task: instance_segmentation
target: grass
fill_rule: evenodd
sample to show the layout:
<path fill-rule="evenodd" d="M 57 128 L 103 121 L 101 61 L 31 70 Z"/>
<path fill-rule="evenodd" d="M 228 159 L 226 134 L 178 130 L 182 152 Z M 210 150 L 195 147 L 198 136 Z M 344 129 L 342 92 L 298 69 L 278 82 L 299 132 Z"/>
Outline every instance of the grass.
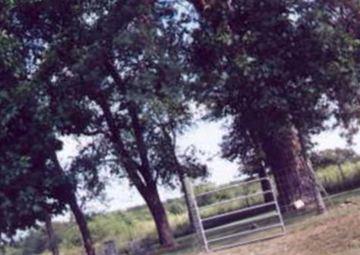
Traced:
<path fill-rule="evenodd" d="M 336 205 L 331 211 L 324 215 L 300 218 L 298 217 L 292 220 L 287 226 L 287 233 L 285 236 L 265 241 L 237 247 L 236 248 L 210 253 L 213 255 L 234 255 L 238 254 L 259 255 L 276 255 L 280 254 L 295 255 L 351 255 L 360 254 L 360 221 L 360 191 L 343 194 L 338 197 L 334 198 Z M 165 255 L 195 255 L 201 253 L 198 251 L 192 251 L 188 249 L 174 253 L 168 253 Z M 346 203 L 340 202 L 345 200 L 348 201 Z"/>
<path fill-rule="evenodd" d="M 302 255 L 350 254 L 360 250 L 360 228 L 355 226 L 360 226 L 360 198 L 351 198 L 352 204 L 340 204 L 326 215 L 311 217 L 289 226 L 287 235 L 283 237 L 266 242 L 241 247 L 231 250 L 218 253 L 219 254 L 244 254 L 271 255 L 275 254 Z"/>

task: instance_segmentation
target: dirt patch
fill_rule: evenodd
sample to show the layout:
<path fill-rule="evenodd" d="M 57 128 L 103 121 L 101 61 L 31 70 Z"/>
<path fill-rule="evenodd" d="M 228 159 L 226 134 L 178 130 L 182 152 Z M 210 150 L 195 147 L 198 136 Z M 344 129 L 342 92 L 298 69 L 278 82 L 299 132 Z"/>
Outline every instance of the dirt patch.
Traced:
<path fill-rule="evenodd" d="M 220 252 L 213 254 L 220 255 L 231 255 L 235 254 L 248 255 L 333 255 L 356 255 L 360 254 L 360 199 L 349 201 L 339 206 L 326 215 L 318 216 L 296 225 L 292 226 L 284 237 L 240 247 Z"/>

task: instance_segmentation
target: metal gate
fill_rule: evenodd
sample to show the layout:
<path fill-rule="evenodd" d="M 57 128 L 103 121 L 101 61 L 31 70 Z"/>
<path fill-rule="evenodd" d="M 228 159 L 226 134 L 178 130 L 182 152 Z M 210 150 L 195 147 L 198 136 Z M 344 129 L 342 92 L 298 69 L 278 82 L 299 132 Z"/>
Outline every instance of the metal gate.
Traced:
<path fill-rule="evenodd" d="M 244 181 L 231 185 L 223 186 L 214 190 L 200 194 L 194 195 L 191 186 L 190 191 L 193 198 L 194 207 L 192 211 L 194 227 L 205 251 L 215 251 L 264 240 L 281 236 L 285 234 L 285 228 L 279 205 L 277 201 L 274 186 L 270 178 L 266 177 L 264 178 L 259 178 L 248 181 Z M 263 190 L 262 185 L 267 182 L 269 190 Z"/>

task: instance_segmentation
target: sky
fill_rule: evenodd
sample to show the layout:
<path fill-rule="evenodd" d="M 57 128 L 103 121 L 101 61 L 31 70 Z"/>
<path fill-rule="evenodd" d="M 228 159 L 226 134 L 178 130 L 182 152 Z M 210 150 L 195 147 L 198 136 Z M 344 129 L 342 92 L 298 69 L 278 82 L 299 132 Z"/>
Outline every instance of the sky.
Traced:
<path fill-rule="evenodd" d="M 206 163 L 209 169 L 210 173 L 209 181 L 219 184 L 223 184 L 239 178 L 238 165 L 220 157 L 220 144 L 223 136 L 226 131 L 223 122 L 207 122 L 201 121 L 196 125 L 183 134 L 178 140 L 179 151 L 183 151 L 189 146 L 194 145 L 198 149 L 204 153 L 199 159 Z M 107 198 L 101 202 L 95 201 L 86 206 L 89 211 L 96 212 L 112 211 L 126 208 L 144 203 L 141 197 L 138 193 L 135 188 L 130 188 L 126 180 L 119 181 L 115 177 L 108 185 L 105 192 Z M 339 147 L 342 148 L 347 147 L 346 140 L 340 136 L 340 129 L 326 131 L 318 135 L 313 137 L 313 142 L 317 143 L 315 149 L 320 150 Z M 78 149 L 82 144 L 71 137 L 63 138 L 64 142 L 64 149 L 59 154 L 60 161 L 64 165 L 71 160 L 71 157 L 75 156 Z M 171 190 L 160 187 L 160 195 L 162 200 L 180 196 L 179 190 Z M 360 134 L 354 138 L 354 146 L 351 147 L 360 154 Z"/>

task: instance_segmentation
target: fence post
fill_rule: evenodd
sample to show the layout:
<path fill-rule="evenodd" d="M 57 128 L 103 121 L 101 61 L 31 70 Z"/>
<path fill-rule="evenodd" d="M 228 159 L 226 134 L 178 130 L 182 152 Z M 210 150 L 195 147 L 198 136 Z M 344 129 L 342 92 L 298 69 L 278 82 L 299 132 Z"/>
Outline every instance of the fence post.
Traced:
<path fill-rule="evenodd" d="M 281 226 L 284 235 L 286 232 L 286 230 L 284 220 L 282 214 L 277 197 L 276 192 L 275 184 L 274 184 L 272 179 L 268 177 L 267 180 L 269 183 L 272 193 L 275 203 L 276 209 Z"/>
<path fill-rule="evenodd" d="M 209 249 L 204 229 L 201 219 L 197 203 L 192 184 L 190 180 L 187 176 L 184 176 L 184 191 L 186 194 L 184 195 L 188 197 L 188 209 L 191 216 L 194 229 L 201 245 L 205 252 L 209 252 Z"/>

